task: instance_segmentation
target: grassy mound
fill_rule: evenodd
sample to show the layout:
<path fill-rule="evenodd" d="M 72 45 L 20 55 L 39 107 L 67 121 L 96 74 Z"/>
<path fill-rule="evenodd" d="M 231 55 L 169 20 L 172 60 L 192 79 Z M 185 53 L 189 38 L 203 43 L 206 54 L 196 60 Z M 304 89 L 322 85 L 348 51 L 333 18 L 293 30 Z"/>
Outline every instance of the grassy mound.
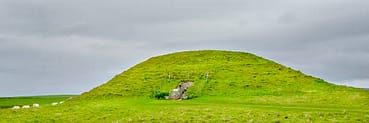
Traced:
<path fill-rule="evenodd" d="M 89 92 L 83 94 L 78 99 L 96 99 L 116 97 L 151 97 L 156 91 L 164 92 L 168 92 L 175 87 L 180 81 L 193 81 L 195 84 L 191 87 L 187 93 L 193 97 L 210 96 L 218 96 L 242 98 L 263 97 L 265 102 L 272 101 L 278 101 L 282 103 L 332 103 L 369 105 L 367 101 L 368 95 L 368 91 L 354 88 L 335 85 L 318 78 L 311 77 L 300 72 L 271 61 L 249 53 L 225 51 L 207 50 L 203 51 L 193 51 L 181 52 L 154 57 L 147 60 L 116 76 L 111 80 L 101 86 L 95 88 Z"/>
<path fill-rule="evenodd" d="M 354 122 L 369 122 L 369 91 L 367 90 L 335 85 L 328 83 L 321 79 L 312 77 L 269 60 L 247 53 L 223 51 L 192 51 L 175 53 L 151 58 L 116 76 L 108 82 L 62 104 L 54 106 L 48 105 L 37 108 L 15 110 L 9 109 L 0 109 L 0 122 L 89 122 L 93 123 L 108 122 L 118 123 L 123 122 L 236 122 Z M 175 101 L 171 100 L 160 100 L 153 98 L 154 93 L 166 93 L 177 86 L 181 81 L 191 81 L 195 83 L 186 93 L 194 98 L 190 100 Z"/>

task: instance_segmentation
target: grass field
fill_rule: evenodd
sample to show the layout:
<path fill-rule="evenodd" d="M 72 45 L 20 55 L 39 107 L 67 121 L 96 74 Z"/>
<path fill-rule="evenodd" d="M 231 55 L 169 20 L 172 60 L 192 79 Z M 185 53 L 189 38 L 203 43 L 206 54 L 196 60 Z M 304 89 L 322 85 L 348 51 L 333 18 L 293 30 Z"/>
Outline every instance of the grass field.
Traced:
<path fill-rule="evenodd" d="M 279 104 L 277 100 L 265 102 L 257 102 L 263 98 L 259 97 L 232 98 L 222 97 L 202 97 L 190 100 L 184 100 L 180 101 L 174 100 L 158 100 L 149 98 L 135 97 L 130 98 L 112 98 L 100 100 L 72 101 L 56 106 L 45 106 L 40 108 L 24 109 L 19 110 L 5 109 L 0 110 L 0 116 L 1 122 L 107 122 L 105 123 L 118 122 L 303 122 L 369 122 L 369 107 L 357 105 L 346 105 L 324 104 L 319 105 L 303 104 Z"/>
<path fill-rule="evenodd" d="M 18 106 L 27 105 L 31 105 L 35 103 L 39 104 L 42 106 L 46 105 L 50 105 L 53 102 L 59 102 L 67 99 L 71 97 L 73 97 L 76 95 L 46 95 L 42 96 L 33 96 L 15 97 L 0 97 L 0 109 L 9 108 L 10 108 L 17 105 Z"/>

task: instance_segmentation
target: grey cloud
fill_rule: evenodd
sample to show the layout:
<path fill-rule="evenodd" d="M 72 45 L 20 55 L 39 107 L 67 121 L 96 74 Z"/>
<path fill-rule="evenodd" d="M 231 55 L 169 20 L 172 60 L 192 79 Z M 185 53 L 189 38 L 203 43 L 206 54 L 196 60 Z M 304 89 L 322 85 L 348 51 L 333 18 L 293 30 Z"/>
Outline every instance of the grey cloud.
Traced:
<path fill-rule="evenodd" d="M 58 0 L 54 1 L 34 0 L 15 1 L 9 0 L 0 0 L 0 84 L 0 96 L 55 93 L 77 93 L 88 90 L 106 81 L 114 75 L 152 56 L 176 51 L 202 49 L 220 49 L 252 52 L 315 76 L 337 83 L 360 83 L 351 85 L 362 87 L 369 87 L 365 80 L 369 78 L 368 74 L 369 50 L 368 46 L 369 32 L 369 12 L 367 6 L 368 2 L 364 0 L 353 1 L 339 0 L 332 0 L 320 1 L 316 0 L 304 1 L 285 0 L 277 1 L 212 0 L 198 1 L 189 0 L 185 1 L 179 0 L 147 1 L 140 0 L 132 1 L 119 1 L 115 0 L 101 1 L 82 0 L 70 1 Z"/>

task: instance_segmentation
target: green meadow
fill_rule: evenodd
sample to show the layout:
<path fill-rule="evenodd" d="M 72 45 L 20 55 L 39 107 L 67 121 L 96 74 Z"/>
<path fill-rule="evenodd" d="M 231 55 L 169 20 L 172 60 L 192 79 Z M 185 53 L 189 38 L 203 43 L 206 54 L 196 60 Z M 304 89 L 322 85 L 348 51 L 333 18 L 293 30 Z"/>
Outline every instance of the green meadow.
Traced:
<path fill-rule="evenodd" d="M 109 123 L 126 122 L 294 122 L 365 122 L 369 122 L 369 91 L 357 88 L 335 85 L 318 78 L 307 75 L 301 72 L 255 55 L 250 53 L 212 50 L 192 51 L 174 53 L 153 57 L 117 75 L 106 83 L 56 106 L 47 105 L 36 108 L 13 110 L 8 108 L 0 110 L 0 122 L 105 122 Z M 188 81 L 195 82 L 186 93 L 190 99 L 184 100 L 168 100 L 155 98 L 157 94 L 166 94 L 176 87 L 179 83 Z M 10 105 L 10 101 L 1 105 Z"/>
<path fill-rule="evenodd" d="M 40 106 L 49 105 L 54 102 L 58 102 L 63 101 L 71 97 L 73 97 L 76 95 L 45 95 L 43 96 L 32 96 L 14 97 L 0 97 L 0 109 L 13 108 L 11 107 L 15 106 L 31 105 L 35 103 L 42 105 Z"/>
<path fill-rule="evenodd" d="M 0 116 L 1 122 L 97 122 L 115 123 L 118 122 L 303 122 L 369 122 L 369 108 L 358 105 L 337 105 L 333 104 L 329 105 L 307 104 L 287 104 L 273 103 L 281 100 L 273 100 L 257 102 L 264 99 L 259 97 L 241 98 L 204 97 L 200 97 L 195 99 L 178 101 L 179 100 L 159 100 L 150 98 L 134 97 L 129 98 L 113 98 L 101 100 L 70 101 L 67 103 L 55 106 L 46 106 L 38 108 L 24 109 L 16 110 L 6 109 L 0 110 Z"/>

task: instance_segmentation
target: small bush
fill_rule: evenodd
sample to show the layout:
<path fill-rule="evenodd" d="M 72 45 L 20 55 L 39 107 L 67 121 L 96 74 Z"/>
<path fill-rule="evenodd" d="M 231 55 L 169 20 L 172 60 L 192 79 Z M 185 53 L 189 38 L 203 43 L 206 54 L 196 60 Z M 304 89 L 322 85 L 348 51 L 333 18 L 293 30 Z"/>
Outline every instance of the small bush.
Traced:
<path fill-rule="evenodd" d="M 198 98 L 197 97 L 199 96 L 196 94 L 197 93 L 191 90 L 188 90 L 186 93 L 187 97 L 188 95 L 188 99 Z"/>
<path fill-rule="evenodd" d="M 153 94 L 153 97 L 159 99 L 165 99 L 166 96 L 169 96 L 169 92 L 164 92 L 159 90 L 155 90 Z"/>
<path fill-rule="evenodd" d="M 319 84 L 324 84 L 326 82 L 324 80 L 320 79 L 316 79 L 315 82 Z"/>

